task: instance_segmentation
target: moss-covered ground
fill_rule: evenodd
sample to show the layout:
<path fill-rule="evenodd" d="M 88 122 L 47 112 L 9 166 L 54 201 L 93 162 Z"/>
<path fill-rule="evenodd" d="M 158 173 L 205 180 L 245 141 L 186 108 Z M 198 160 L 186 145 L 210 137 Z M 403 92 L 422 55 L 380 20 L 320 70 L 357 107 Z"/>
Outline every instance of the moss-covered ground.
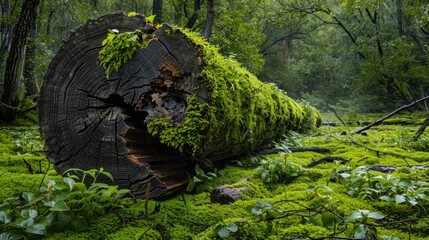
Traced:
<path fill-rule="evenodd" d="M 284 155 L 274 154 L 266 156 L 268 163 L 274 159 L 289 160 L 296 165 L 305 166 L 313 161 L 326 156 L 340 157 L 349 161 L 342 164 L 336 162 L 319 164 L 300 172 L 298 176 L 287 178 L 282 182 L 266 184 L 261 179 L 261 170 L 256 170 L 258 158 L 250 158 L 232 162 L 224 168 L 217 171 L 217 177 L 205 183 L 200 193 L 182 193 L 171 199 L 162 201 L 149 200 L 146 207 L 146 199 L 134 200 L 128 199 L 125 209 L 93 218 L 89 229 L 82 232 L 67 231 L 50 233 L 46 239 L 221 239 L 221 235 L 226 239 L 357 239 L 358 229 L 377 230 L 378 239 L 429 239 L 429 199 L 424 195 L 428 193 L 429 169 L 419 170 L 408 168 L 408 166 L 429 164 L 429 135 L 428 131 L 421 136 L 419 141 L 413 141 L 412 137 L 419 127 L 419 123 L 423 120 L 423 115 L 400 115 L 389 120 L 389 124 L 374 127 L 367 131 L 365 135 L 351 135 L 361 126 L 324 126 L 307 135 L 294 135 L 294 141 L 301 147 L 312 147 L 328 148 L 330 153 L 300 152 Z M 36 126 L 2 126 L 0 130 L 0 198 L 2 199 L 28 191 L 36 191 L 44 178 L 58 178 L 48 163 L 42 151 L 42 143 Z M 229 185 L 240 188 L 247 187 L 248 191 L 241 200 L 228 205 L 212 204 L 210 200 L 210 189 L 222 185 Z M 402 166 L 392 173 L 388 174 L 373 171 L 356 171 L 357 167 L 374 165 L 395 166 Z M 368 215 L 368 219 L 360 218 L 344 220 L 359 210 L 369 210 L 374 215 Z M 350 116 L 349 122 L 376 119 L 381 116 Z M 325 114 L 325 121 L 337 121 L 334 117 Z M 247 177 L 252 177 L 250 182 L 236 183 Z M 390 202 L 379 198 L 386 196 L 393 198 Z M 375 213 L 383 214 L 384 218 L 380 219 Z"/>

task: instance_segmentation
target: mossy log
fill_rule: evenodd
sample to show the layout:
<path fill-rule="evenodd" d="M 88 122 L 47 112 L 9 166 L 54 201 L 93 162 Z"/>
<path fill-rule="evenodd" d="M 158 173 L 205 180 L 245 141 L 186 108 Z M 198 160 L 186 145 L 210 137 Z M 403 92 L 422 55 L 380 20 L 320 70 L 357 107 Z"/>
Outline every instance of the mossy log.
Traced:
<path fill-rule="evenodd" d="M 149 188 L 151 198 L 162 198 L 170 195 L 186 186 L 196 164 L 204 168 L 210 168 L 220 162 L 251 152 L 256 152 L 275 140 L 279 140 L 288 130 L 303 131 L 321 122 L 319 113 L 310 106 L 296 103 L 273 85 L 260 82 L 257 78 L 239 65 L 235 60 L 222 57 L 215 48 L 193 33 L 168 26 L 155 27 L 140 15 L 129 16 L 123 13 L 114 13 L 92 20 L 85 25 L 75 29 L 62 45 L 51 63 L 45 76 L 39 99 L 40 131 L 45 141 L 45 150 L 49 160 L 54 164 L 56 170 L 61 173 L 71 168 L 89 169 L 102 167 L 113 175 L 116 184 L 131 189 L 136 196 L 144 196 Z M 135 32 L 139 39 L 147 42 L 134 52 L 109 52 L 106 56 L 118 57 L 127 54 L 131 57 L 116 70 L 106 74 L 99 56 L 107 36 L 114 33 Z"/>

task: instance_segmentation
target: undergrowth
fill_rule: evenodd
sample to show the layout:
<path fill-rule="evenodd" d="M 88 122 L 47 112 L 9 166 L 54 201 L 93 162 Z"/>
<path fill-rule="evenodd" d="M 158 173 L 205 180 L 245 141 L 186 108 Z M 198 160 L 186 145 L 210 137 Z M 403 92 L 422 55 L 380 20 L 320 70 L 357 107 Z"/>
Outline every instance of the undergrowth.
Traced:
<path fill-rule="evenodd" d="M 0 130 L 0 193 L 1 203 L 0 218 L 2 233 L 12 232 L 31 239 L 200 239 L 330 239 L 336 237 L 344 239 L 429 239 L 428 191 L 429 169 L 416 170 L 407 166 L 429 164 L 427 153 L 398 143 L 405 132 L 411 135 L 417 130 L 418 125 L 399 126 L 395 125 L 385 125 L 372 128 L 364 135 L 350 135 L 357 127 L 323 127 L 309 135 L 291 135 L 276 146 L 284 153 L 250 157 L 230 164 L 214 173 L 206 173 L 198 169 L 194 188 L 203 184 L 196 193 L 183 192 L 168 200 L 160 201 L 126 198 L 119 198 L 122 192 L 114 187 L 105 185 L 83 186 L 80 181 L 73 178 L 57 176 L 50 168 L 43 154 L 37 128 L 7 127 Z M 210 203 L 210 190 L 221 185 L 249 190 L 235 203 L 224 205 Z M 288 152 L 290 148 L 313 146 L 330 149 L 330 153 L 304 152 Z M 311 167 L 306 166 L 328 155 L 344 158 L 349 162 L 327 162 Z M 374 165 L 399 166 L 394 172 L 386 173 L 365 170 Z M 423 133 L 422 142 L 429 134 Z M 251 181 L 239 181 L 246 178 Z"/>

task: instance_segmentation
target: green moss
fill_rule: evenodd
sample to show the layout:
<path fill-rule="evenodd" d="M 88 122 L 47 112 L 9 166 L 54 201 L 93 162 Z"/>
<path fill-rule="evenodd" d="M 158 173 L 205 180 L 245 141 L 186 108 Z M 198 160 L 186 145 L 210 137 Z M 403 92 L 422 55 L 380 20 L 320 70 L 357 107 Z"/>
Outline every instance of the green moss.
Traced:
<path fill-rule="evenodd" d="M 196 96 L 189 97 L 185 121 L 174 125 L 163 119 L 157 119 L 148 123 L 148 129 L 151 134 L 160 138 L 162 142 L 170 146 L 198 157 L 210 156 L 213 152 L 218 151 L 221 145 L 226 150 L 233 153 L 241 153 L 255 150 L 274 140 L 279 140 L 288 130 L 303 131 L 308 130 L 320 122 L 321 115 L 313 108 L 307 104 L 301 105 L 291 99 L 274 85 L 261 82 L 252 74 L 235 61 L 224 57 L 220 55 L 217 48 L 209 44 L 195 33 L 175 28 L 176 34 L 183 33 L 192 43 L 198 47 L 205 64 L 203 70 L 197 77 L 203 84 L 195 89 L 195 93 L 199 92 L 199 88 L 208 89 L 210 95 L 208 101 L 202 104 Z"/>
<path fill-rule="evenodd" d="M 140 30 L 136 30 L 133 32 L 116 33 L 110 30 L 106 38 L 102 43 L 103 49 L 99 53 L 99 58 L 103 67 L 104 67 L 107 78 L 111 75 L 111 73 L 119 71 L 120 67 L 127 62 L 132 58 L 136 50 L 140 48 L 144 48 L 148 45 L 150 40 L 155 37 L 151 34 L 145 34 Z"/>

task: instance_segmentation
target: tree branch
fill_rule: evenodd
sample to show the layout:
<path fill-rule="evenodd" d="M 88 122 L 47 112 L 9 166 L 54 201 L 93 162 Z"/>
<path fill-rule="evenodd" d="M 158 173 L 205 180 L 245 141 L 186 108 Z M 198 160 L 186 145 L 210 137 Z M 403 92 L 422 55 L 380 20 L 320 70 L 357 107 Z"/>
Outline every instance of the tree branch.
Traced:
<path fill-rule="evenodd" d="M 405 105 L 388 114 L 382 118 L 377 120 L 373 123 L 368 125 L 361 129 L 351 134 L 358 134 L 366 130 L 367 130 L 373 126 L 379 125 L 381 123 L 385 120 L 402 111 L 406 109 L 410 108 L 415 105 L 419 103 L 424 101 L 429 100 L 429 96 L 427 96 L 425 97 L 420 99 L 407 105 Z"/>

